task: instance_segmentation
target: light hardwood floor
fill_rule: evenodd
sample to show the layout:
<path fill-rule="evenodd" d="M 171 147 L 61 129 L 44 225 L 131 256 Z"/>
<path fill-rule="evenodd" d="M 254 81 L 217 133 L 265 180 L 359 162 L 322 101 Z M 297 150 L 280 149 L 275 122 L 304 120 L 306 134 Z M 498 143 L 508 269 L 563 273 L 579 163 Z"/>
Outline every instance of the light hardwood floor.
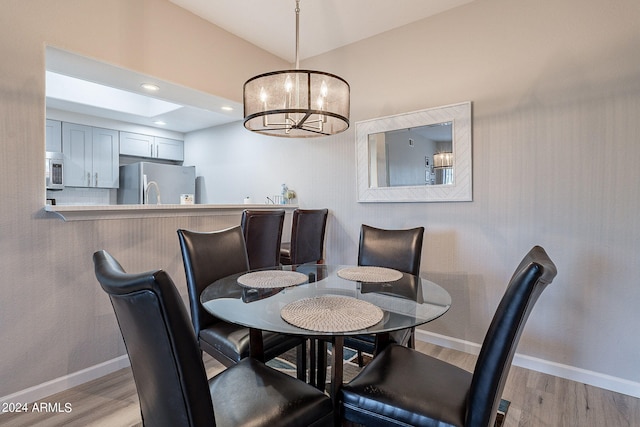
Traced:
<path fill-rule="evenodd" d="M 635 398 L 586 385 L 539 373 L 513 366 L 502 397 L 511 402 L 505 421 L 505 426 L 555 427 L 568 426 L 584 427 L 619 426 L 640 426 L 640 399 Z M 46 403 L 59 403 L 63 410 L 66 403 L 71 404 L 71 412 L 6 414 L 0 415 L 0 426 L 24 427 L 29 426 L 65 426 L 124 427 L 141 425 L 137 395 L 130 370 L 128 368 L 41 400 Z M 476 356 L 419 342 L 416 346 L 420 351 L 447 361 L 472 371 Z M 205 354 L 205 363 L 208 375 L 213 376 L 224 368 Z"/>

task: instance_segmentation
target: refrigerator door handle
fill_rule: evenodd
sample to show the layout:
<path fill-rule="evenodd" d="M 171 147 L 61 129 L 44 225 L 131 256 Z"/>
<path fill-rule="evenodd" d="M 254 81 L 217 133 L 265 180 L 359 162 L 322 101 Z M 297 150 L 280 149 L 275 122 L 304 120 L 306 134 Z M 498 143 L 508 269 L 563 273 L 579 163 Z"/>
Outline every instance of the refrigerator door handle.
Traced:
<path fill-rule="evenodd" d="M 141 204 L 145 204 L 146 202 L 145 197 L 145 193 L 147 186 L 148 179 L 147 174 L 143 174 L 142 177 L 141 196 L 140 201 L 141 199 Z"/>

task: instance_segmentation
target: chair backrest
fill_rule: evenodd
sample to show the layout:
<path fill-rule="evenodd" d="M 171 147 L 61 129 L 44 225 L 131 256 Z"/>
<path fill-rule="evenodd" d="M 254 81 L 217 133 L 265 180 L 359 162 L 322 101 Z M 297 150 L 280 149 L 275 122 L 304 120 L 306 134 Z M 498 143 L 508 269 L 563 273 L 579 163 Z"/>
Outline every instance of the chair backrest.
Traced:
<path fill-rule="evenodd" d="M 475 367 L 467 405 L 466 426 L 493 426 L 501 397 L 517 345 L 525 324 L 533 307 L 541 293 L 557 274 L 556 267 L 543 248 L 535 245 L 523 259 L 515 271 L 495 313 L 486 335 Z"/>
<path fill-rule="evenodd" d="M 391 268 L 407 273 L 419 276 L 423 243 L 424 227 L 400 230 L 389 230 L 376 228 L 366 225 L 362 225 L 361 229 L 358 258 L 358 266 L 375 266 Z"/>
<path fill-rule="evenodd" d="M 214 281 L 226 276 L 247 271 L 249 267 L 243 234 L 240 227 L 236 226 L 225 230 L 210 232 L 200 232 L 178 229 L 178 233 L 184 266 L 189 297 L 192 323 L 197 337 L 202 329 L 203 329 L 220 320 L 213 316 L 203 308 L 200 302 L 200 296 L 203 290 Z"/>
<path fill-rule="evenodd" d="M 328 213 L 328 209 L 307 210 L 301 209 L 295 209 L 292 218 L 291 241 L 290 251 L 292 264 L 301 264 L 311 262 L 323 261 L 324 240 Z"/>
<path fill-rule="evenodd" d="M 214 414 L 204 366 L 186 310 L 172 280 L 166 272 L 160 270 L 137 274 L 127 274 L 113 257 L 105 251 L 97 251 L 93 256 L 96 276 L 104 291 L 109 295 L 128 354 L 139 398 L 143 425 L 152 426 L 192 426 L 215 425 Z"/>
<path fill-rule="evenodd" d="M 278 266 L 279 264 L 280 249 L 284 219 L 285 211 L 281 209 L 277 210 L 244 210 L 242 214 L 241 225 L 243 232 L 246 245 L 250 269 L 255 269 Z"/>

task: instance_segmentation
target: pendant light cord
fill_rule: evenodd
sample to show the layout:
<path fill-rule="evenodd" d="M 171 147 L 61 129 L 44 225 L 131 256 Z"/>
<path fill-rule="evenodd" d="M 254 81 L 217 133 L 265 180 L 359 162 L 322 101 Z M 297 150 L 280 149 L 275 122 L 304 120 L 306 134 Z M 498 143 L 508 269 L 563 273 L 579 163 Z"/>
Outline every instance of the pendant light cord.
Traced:
<path fill-rule="evenodd" d="M 296 15 L 296 42 L 295 63 L 295 69 L 298 70 L 299 68 L 299 16 L 300 12 L 299 3 L 300 0 L 296 0 L 296 7 L 295 11 Z"/>

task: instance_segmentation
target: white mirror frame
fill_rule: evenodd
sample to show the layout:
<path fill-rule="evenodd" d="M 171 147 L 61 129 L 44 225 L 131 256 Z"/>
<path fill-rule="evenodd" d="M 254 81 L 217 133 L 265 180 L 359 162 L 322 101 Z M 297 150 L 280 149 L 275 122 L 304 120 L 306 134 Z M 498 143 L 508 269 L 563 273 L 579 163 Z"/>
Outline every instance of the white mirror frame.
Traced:
<path fill-rule="evenodd" d="M 472 133 L 471 118 L 471 101 L 456 104 L 362 121 L 356 123 L 356 150 L 358 202 L 429 202 L 472 201 L 472 156 L 471 137 Z M 454 183 L 445 185 L 429 185 L 371 188 L 369 176 L 368 135 L 395 130 L 442 123 L 451 121 L 453 124 Z"/>

